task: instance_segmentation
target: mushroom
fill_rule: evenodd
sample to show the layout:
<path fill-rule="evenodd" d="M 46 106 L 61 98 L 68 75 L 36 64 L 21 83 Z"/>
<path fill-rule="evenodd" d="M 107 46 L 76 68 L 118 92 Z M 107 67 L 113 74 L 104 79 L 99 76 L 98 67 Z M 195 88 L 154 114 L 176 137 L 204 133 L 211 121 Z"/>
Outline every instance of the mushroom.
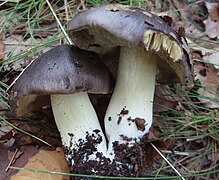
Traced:
<path fill-rule="evenodd" d="M 85 138 L 87 134 L 93 135 L 95 138 L 99 138 L 100 142 L 99 144 L 95 144 L 96 148 L 96 151 L 105 154 L 106 150 L 106 142 L 105 137 L 102 131 L 95 111 L 88 97 L 88 93 L 101 94 L 105 94 L 110 93 L 113 85 L 112 76 L 107 68 L 95 53 L 79 49 L 69 45 L 60 45 L 47 52 L 33 62 L 20 76 L 11 89 L 10 103 L 13 111 L 17 116 L 21 116 L 40 107 L 42 107 L 49 104 L 51 99 L 51 104 L 55 120 L 62 139 L 62 143 L 67 151 L 77 148 L 80 140 Z"/>
<path fill-rule="evenodd" d="M 70 36 L 76 45 L 83 49 L 94 51 L 106 57 L 106 54 L 115 54 L 119 48 L 119 58 L 115 89 L 106 112 L 104 121 L 106 134 L 109 142 L 108 147 L 108 155 L 114 155 L 113 142 L 117 141 L 120 143 L 127 143 L 131 146 L 142 137 L 149 132 L 152 122 L 153 110 L 152 112 L 155 83 L 155 79 L 160 83 L 180 82 L 186 86 L 191 86 L 193 81 L 193 77 L 192 73 L 193 69 L 191 60 L 189 56 L 189 49 L 185 38 L 171 27 L 170 22 L 156 15 L 141 9 L 119 4 L 109 4 L 89 9 L 78 14 L 71 20 L 68 27 Z M 110 65 L 111 72 L 116 72 Z M 110 64 L 114 63 L 110 61 L 106 62 Z"/>

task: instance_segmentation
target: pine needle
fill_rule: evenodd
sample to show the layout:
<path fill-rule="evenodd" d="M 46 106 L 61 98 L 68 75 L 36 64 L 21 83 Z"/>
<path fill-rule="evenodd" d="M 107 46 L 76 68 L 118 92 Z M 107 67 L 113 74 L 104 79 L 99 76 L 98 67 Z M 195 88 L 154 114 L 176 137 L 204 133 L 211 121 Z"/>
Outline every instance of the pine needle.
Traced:
<path fill-rule="evenodd" d="M 68 42 L 70 45 L 74 45 L 74 44 L 66 32 L 64 28 L 59 20 L 52 7 L 49 1 L 47 0 L 46 1 L 49 7 L 52 12 L 52 13 L 54 16 L 56 20 L 62 31 L 62 32 L 66 38 Z"/>
<path fill-rule="evenodd" d="M 180 176 L 182 180 L 186 180 L 185 179 L 180 173 L 171 163 L 161 152 L 154 144 L 150 142 L 151 145 L 158 153 L 169 165 L 177 174 L 178 175 Z"/>

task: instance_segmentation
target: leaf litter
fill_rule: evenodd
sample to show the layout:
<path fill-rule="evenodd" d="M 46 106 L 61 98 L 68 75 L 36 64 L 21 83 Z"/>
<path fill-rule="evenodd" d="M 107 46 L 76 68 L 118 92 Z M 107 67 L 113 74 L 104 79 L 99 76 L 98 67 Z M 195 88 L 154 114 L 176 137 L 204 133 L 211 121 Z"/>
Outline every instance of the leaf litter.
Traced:
<path fill-rule="evenodd" d="M 154 138 L 163 141 L 155 143 L 169 158 L 174 165 L 183 174 L 197 174 L 200 172 L 209 172 L 219 169 L 218 132 L 219 125 L 218 100 L 218 88 L 219 84 L 218 77 L 219 58 L 218 39 L 218 27 L 219 22 L 218 17 L 218 5 L 217 1 L 212 1 L 208 2 L 187 0 L 188 1 L 160 1 L 152 0 L 148 5 L 141 4 L 141 6 L 160 13 L 161 16 L 170 15 L 173 20 L 173 26 L 177 29 L 184 26 L 186 30 L 187 39 L 192 50 L 192 54 L 195 64 L 195 76 L 196 84 L 192 90 L 185 92 L 178 86 L 174 87 L 157 85 L 155 97 L 154 117 L 155 121 L 153 126 L 155 130 L 152 129 Z M 15 171 L 10 170 L 6 173 L 4 172 L 15 150 L 19 147 L 19 153 L 14 159 L 14 166 L 23 167 L 27 161 L 43 144 L 34 139 L 9 128 L 5 130 L 2 120 L 0 123 L 0 163 L 2 166 L 0 169 L 1 174 L 0 179 L 11 176 Z M 22 129 L 37 135 L 43 139 L 47 139 L 54 147 L 61 146 L 61 142 L 56 128 L 50 126 L 52 123 L 55 127 L 54 121 L 46 115 L 51 111 L 42 109 L 43 115 L 38 112 L 21 119 L 7 119 Z M 28 37 L 23 43 L 23 35 L 30 30 L 26 28 L 21 31 L 10 31 L 7 38 L 4 33 L 0 42 L 0 60 L 8 59 L 8 55 L 15 56 L 26 51 L 29 47 L 34 45 L 32 40 Z M 38 54 L 32 53 L 31 55 L 22 57 L 15 63 L 10 63 L 1 70 L 1 79 L 9 85 L 12 81 L 27 64 Z M 170 175 L 175 175 L 165 162 L 164 162 L 153 149 L 154 155 L 150 154 L 152 158 L 147 160 L 152 164 L 150 170 L 153 175 L 162 166 L 159 174 Z M 202 176 L 211 179 L 217 179 L 219 175 L 210 173 Z M 88 3 L 83 1 L 83 3 L 78 2 L 74 5 L 85 8 Z M 42 34 L 39 43 L 46 41 L 47 35 Z M 101 118 L 104 114 L 102 109 L 99 113 Z M 39 126 L 40 122 L 44 123 L 44 127 Z M 42 15 L 48 13 L 45 8 Z M 11 26 L 11 22 L 7 22 L 7 27 Z M 75 11 L 69 5 L 69 9 Z M 34 123 L 29 119 L 35 119 Z M 44 28 L 47 26 L 42 26 L 39 28 Z M 97 101 L 96 106 L 100 106 Z M 41 21 L 46 24 L 49 22 Z M 51 19 L 50 23 L 55 21 Z M 56 7 L 60 6 L 59 2 Z M 165 146 L 161 145 L 165 142 Z M 81 8 L 76 8 L 77 11 Z M 4 142 L 7 138 L 7 143 Z"/>

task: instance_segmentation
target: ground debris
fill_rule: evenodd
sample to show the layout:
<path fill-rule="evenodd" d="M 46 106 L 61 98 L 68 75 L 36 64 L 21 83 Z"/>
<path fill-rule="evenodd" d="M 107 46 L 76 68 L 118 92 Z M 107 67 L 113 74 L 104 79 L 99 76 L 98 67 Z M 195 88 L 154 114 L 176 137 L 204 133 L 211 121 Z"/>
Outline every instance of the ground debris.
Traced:
<path fill-rule="evenodd" d="M 96 152 L 95 146 L 100 142 L 100 138 L 93 138 L 97 136 L 87 134 L 86 139 L 80 141 L 78 145 L 78 149 L 71 150 L 71 148 L 66 148 L 66 152 L 69 162 L 73 163 L 70 165 L 72 173 L 78 173 L 108 176 L 134 177 L 139 177 L 143 176 L 147 173 L 151 173 L 151 169 L 153 163 L 155 159 L 159 158 L 159 155 L 157 153 L 148 142 L 148 135 L 144 136 L 139 142 L 135 142 L 130 146 L 127 144 L 120 144 L 116 141 L 113 146 L 115 153 L 115 159 L 112 161 L 104 156 L 100 153 Z M 155 141 L 156 146 L 160 148 L 165 148 L 164 142 Z M 91 160 L 88 156 L 95 153 L 96 158 Z M 157 137 L 155 135 L 151 136 L 152 138 Z"/>

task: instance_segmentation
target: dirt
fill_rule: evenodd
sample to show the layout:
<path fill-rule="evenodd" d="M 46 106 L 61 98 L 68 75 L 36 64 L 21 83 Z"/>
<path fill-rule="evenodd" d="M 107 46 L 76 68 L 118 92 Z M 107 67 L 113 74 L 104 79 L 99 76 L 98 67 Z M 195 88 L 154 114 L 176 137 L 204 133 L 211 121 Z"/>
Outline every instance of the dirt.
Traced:
<path fill-rule="evenodd" d="M 117 121 L 117 125 L 119 125 L 121 122 L 122 118 L 124 115 L 128 115 L 129 111 L 127 109 L 126 111 L 126 106 L 125 106 L 118 115 L 119 116 Z"/>
<path fill-rule="evenodd" d="M 68 162 L 74 162 L 70 165 L 71 173 L 95 175 L 108 176 L 136 177 L 140 177 L 145 175 L 145 170 L 151 166 L 151 162 L 147 160 L 148 156 L 151 152 L 151 148 L 148 148 L 149 145 L 148 140 L 148 135 L 146 135 L 142 138 L 140 140 L 136 141 L 134 145 L 130 146 L 127 144 L 119 144 L 118 141 L 114 142 L 113 146 L 115 154 L 115 159 L 112 161 L 108 158 L 102 155 L 102 153 L 97 152 L 96 145 L 102 142 L 102 136 L 98 135 L 99 131 L 95 131 L 91 134 L 87 133 L 86 139 L 82 140 L 82 138 L 78 144 L 78 147 L 71 150 L 71 147 L 65 149 L 68 156 Z M 88 156 L 93 154 L 97 157 L 94 160 L 90 160 Z M 79 177 L 74 179 L 80 179 Z"/>
<path fill-rule="evenodd" d="M 138 130 L 143 131 L 145 130 L 145 122 L 147 121 L 143 120 L 145 119 L 139 118 L 138 117 L 134 119 L 135 122 Z"/>

